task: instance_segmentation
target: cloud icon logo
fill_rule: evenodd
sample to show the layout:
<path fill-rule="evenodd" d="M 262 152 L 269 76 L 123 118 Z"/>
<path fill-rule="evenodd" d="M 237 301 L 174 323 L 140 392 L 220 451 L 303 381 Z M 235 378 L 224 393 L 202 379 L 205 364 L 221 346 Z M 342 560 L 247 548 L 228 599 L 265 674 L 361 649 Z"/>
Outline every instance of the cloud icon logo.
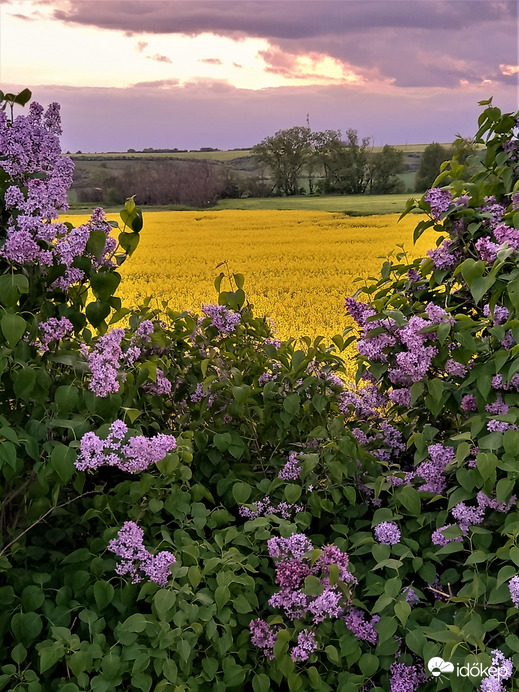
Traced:
<path fill-rule="evenodd" d="M 454 671 L 454 667 L 453 663 L 445 661 L 440 657 L 436 657 L 428 661 L 428 668 L 431 674 L 435 677 L 437 677 L 444 673 L 450 673 Z"/>

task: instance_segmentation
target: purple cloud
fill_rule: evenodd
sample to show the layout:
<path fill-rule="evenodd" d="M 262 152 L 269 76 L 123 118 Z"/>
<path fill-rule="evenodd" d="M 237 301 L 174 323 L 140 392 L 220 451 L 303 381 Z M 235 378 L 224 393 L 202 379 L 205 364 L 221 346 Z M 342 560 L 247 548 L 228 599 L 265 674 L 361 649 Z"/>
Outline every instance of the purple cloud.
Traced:
<path fill-rule="evenodd" d="M 441 86 L 458 87 L 461 79 L 475 84 L 485 79 L 512 83 L 499 69 L 499 64 L 515 64 L 517 60 L 517 34 L 509 29 L 517 24 L 517 3 L 511 0 L 423 0 L 363 0 L 302 2 L 287 0 L 106 0 L 99 2 L 80 0 L 64 3 L 60 0 L 54 0 L 54 18 L 67 23 L 90 25 L 105 29 L 116 29 L 135 34 L 142 32 L 150 33 L 195 35 L 205 32 L 236 38 L 262 37 L 287 54 L 323 53 L 361 70 L 376 71 L 399 86 Z M 450 63 L 441 59 L 452 58 Z"/>
<path fill-rule="evenodd" d="M 156 54 L 152 56 L 145 56 L 149 59 L 159 62 L 172 63 L 171 59 L 164 55 Z"/>
<path fill-rule="evenodd" d="M 198 62 L 214 65 L 223 65 L 223 63 L 220 59 L 216 58 L 207 58 L 203 59 L 199 59 Z"/>

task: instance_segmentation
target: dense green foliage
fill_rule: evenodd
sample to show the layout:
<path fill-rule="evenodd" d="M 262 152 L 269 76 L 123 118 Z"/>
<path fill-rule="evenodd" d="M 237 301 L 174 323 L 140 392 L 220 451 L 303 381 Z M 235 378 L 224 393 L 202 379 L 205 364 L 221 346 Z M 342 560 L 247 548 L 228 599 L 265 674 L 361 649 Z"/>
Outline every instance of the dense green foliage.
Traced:
<path fill-rule="evenodd" d="M 67 170 L 56 155 L 56 110 L 43 117 L 31 106 L 30 117 L 2 122 L 0 265 L 0 421 L 1 527 L 4 543 L 0 561 L 0 689 L 36 691 L 119 690 L 232 690 L 405 691 L 450 688 L 449 678 L 431 678 L 425 666 L 436 655 L 460 665 L 477 661 L 487 667 L 496 647 L 519 668 L 518 608 L 513 605 L 510 581 L 519 571 L 519 513 L 516 500 L 519 394 L 515 386 L 519 332 L 518 203 L 516 117 L 489 106 L 481 116 L 478 140 L 487 139 L 482 170 L 467 182 L 467 166 L 453 159 L 434 184 L 446 186 L 411 203 L 431 216 L 417 227 L 417 235 L 432 225 L 447 240 L 423 262 L 385 262 L 380 280 L 364 288 L 370 304 L 348 303 L 360 323 L 358 393 L 344 389 L 340 352 L 354 337 L 347 333 L 328 348 L 319 340 L 278 342 L 247 302 L 240 273 L 216 278 L 218 305 L 204 306 L 201 316 L 144 306 L 130 314 L 117 299 L 118 267 L 136 249 L 143 218 L 131 199 L 122 212 L 117 245 L 99 209 L 85 227 L 48 230 L 63 197 L 49 182 L 65 185 Z M 126 521 L 140 526 L 150 552 L 176 556 L 165 578 L 132 578 L 112 547 Z M 283 564 L 271 546 L 302 533 L 312 547 L 290 563 L 302 576 L 296 590 L 308 606 L 294 616 L 268 602 L 280 594 Z M 251 642 L 251 622 L 261 619 L 275 641 L 270 649 Z M 15 130 L 37 164 L 23 167 L 9 136 Z M 475 510 L 470 521 L 448 519 L 461 502 Z M 480 679 L 456 678 L 456 690 L 472 690 Z M 316 638 L 306 655 L 295 654 L 303 636 Z M 124 426 L 124 449 L 113 442 L 114 425 Z M 153 445 L 168 439 L 168 450 L 153 459 Z M 325 596 L 336 597 L 335 607 L 324 607 Z M 439 542 L 432 536 L 450 522 Z M 130 326 L 112 328 L 125 316 Z"/>

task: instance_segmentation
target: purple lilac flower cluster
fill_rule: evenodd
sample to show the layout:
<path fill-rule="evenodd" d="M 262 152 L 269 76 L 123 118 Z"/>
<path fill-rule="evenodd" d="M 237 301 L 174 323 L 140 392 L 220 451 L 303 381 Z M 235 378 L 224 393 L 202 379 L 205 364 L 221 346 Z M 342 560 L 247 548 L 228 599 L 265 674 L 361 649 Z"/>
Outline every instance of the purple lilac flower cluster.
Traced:
<path fill-rule="evenodd" d="M 417 489 L 421 492 L 430 492 L 436 494 L 442 494 L 446 487 L 446 483 L 444 475 L 444 471 L 447 465 L 453 461 L 454 457 L 454 448 L 437 443 L 428 447 L 429 460 L 419 463 L 414 474 L 426 482 Z"/>
<path fill-rule="evenodd" d="M 441 219 L 442 214 L 448 210 L 452 200 L 452 195 L 449 189 L 432 188 L 424 195 L 424 201 L 430 205 L 432 217 L 437 221 Z"/>
<path fill-rule="evenodd" d="M 143 542 L 144 532 L 135 522 L 127 521 L 123 525 L 118 534 L 117 538 L 110 541 L 108 545 L 108 549 L 122 559 L 116 568 L 116 573 L 122 576 L 128 574 L 132 579 L 132 583 L 139 583 L 145 577 L 162 586 L 167 586 L 170 566 L 176 562 L 175 556 L 170 551 L 162 551 L 154 556 L 145 548 Z"/>
<path fill-rule="evenodd" d="M 509 586 L 510 596 L 515 608 L 519 608 L 519 575 L 515 575 L 509 582 Z"/>
<path fill-rule="evenodd" d="M 495 305 L 492 312 L 491 311 L 489 304 L 485 304 L 483 308 L 483 313 L 486 318 L 492 316 L 494 325 L 500 325 L 506 323 L 509 317 L 509 310 L 504 306 Z"/>
<path fill-rule="evenodd" d="M 121 343 L 125 335 L 125 330 L 120 328 L 116 328 L 99 338 L 93 350 L 88 354 L 88 364 L 92 374 L 89 386 L 90 390 L 100 397 L 105 397 L 109 394 L 118 392 L 119 388 L 118 372 L 123 354 L 122 352 Z"/>
<path fill-rule="evenodd" d="M 470 527 L 481 524 L 484 519 L 486 509 L 506 513 L 516 504 L 517 497 L 513 494 L 507 502 L 498 502 L 497 497 L 489 497 L 481 491 L 477 495 L 477 506 L 473 507 L 468 506 L 463 502 L 458 503 L 451 511 L 452 515 L 463 534 L 467 534 Z M 443 535 L 443 531 L 454 524 L 448 524 L 435 531 L 432 535 L 432 543 L 435 545 L 444 546 L 453 541 L 462 541 L 463 537 L 448 538 Z"/>
<path fill-rule="evenodd" d="M 374 529 L 375 538 L 379 543 L 387 545 L 394 545 L 400 542 L 401 534 L 399 527 L 395 522 L 389 522 L 385 521 L 378 524 Z"/>
<path fill-rule="evenodd" d="M 135 473 L 145 470 L 150 466 L 165 458 L 166 454 L 176 448 L 176 439 L 171 435 L 160 433 L 151 438 L 140 435 L 131 437 L 123 444 L 128 432 L 126 424 L 120 420 L 116 420 L 111 424 L 107 438 L 103 440 L 93 432 L 87 432 L 82 438 L 80 444 L 80 452 L 75 463 L 76 468 L 81 471 L 94 470 L 102 466 L 113 466 L 130 473 Z"/>
<path fill-rule="evenodd" d="M 435 249 L 428 250 L 426 254 L 432 261 L 435 268 L 441 270 L 450 269 L 458 263 L 460 257 L 458 252 L 452 251 L 453 241 L 446 239 Z"/>
<path fill-rule="evenodd" d="M 240 516 L 248 520 L 253 520 L 261 516 L 276 515 L 280 516 L 284 519 L 291 519 L 293 515 L 303 511 L 303 505 L 295 504 L 285 502 L 281 502 L 276 506 L 271 503 L 270 497 L 267 496 L 253 505 L 254 509 L 251 509 L 244 505 L 239 507 L 239 512 Z"/>
<path fill-rule="evenodd" d="M 111 257 L 116 246 L 116 240 L 110 235 L 112 228 L 101 209 L 96 209 L 88 223 L 72 229 L 62 223 L 52 223 L 58 218 L 59 212 L 67 209 L 67 191 L 72 182 L 73 163 L 69 158 L 61 156 L 60 144 L 58 136 L 61 132 L 59 106 L 56 102 L 51 104 L 45 113 L 40 105 L 34 102 L 29 106 L 29 116 L 19 116 L 9 124 L 4 111 L 0 115 L 0 150 L 2 154 L 0 166 L 11 179 L 5 193 L 5 203 L 8 210 L 16 210 L 16 214 L 11 214 L 8 223 L 6 240 L 0 251 L 0 255 L 9 261 L 20 264 L 37 263 L 45 270 L 52 265 L 64 266 L 63 273 L 50 285 L 50 290 L 66 291 L 72 284 L 84 279 L 85 275 L 79 268 L 72 266 L 75 259 L 84 254 L 92 230 L 103 230 L 106 236 L 105 246 L 100 258 L 90 255 L 94 268 L 101 265 L 114 266 Z"/>
<path fill-rule="evenodd" d="M 367 618 L 365 612 L 355 607 L 349 607 L 342 618 L 344 621 L 348 629 L 359 639 L 367 642 L 373 645 L 376 645 L 378 640 L 378 632 L 375 628 L 375 625 L 380 621 L 380 616 L 374 615 L 369 621 Z"/>
<path fill-rule="evenodd" d="M 400 663 L 393 663 L 390 668 L 391 677 L 390 680 L 390 692 L 416 692 L 421 684 L 426 683 L 426 678 L 424 670 L 416 665 L 410 666 Z"/>
<path fill-rule="evenodd" d="M 161 396 L 170 394 L 172 389 L 172 384 L 170 380 L 166 378 L 166 377 L 161 369 L 157 369 L 155 382 L 144 383 L 142 387 L 148 394 Z"/>
<path fill-rule="evenodd" d="M 481 681 L 480 692 L 506 692 L 506 689 L 502 681 L 510 679 L 513 673 L 513 668 L 514 668 L 512 659 L 507 659 L 503 653 L 497 649 L 492 651 L 492 662 L 488 677 L 486 677 Z"/>
<path fill-rule="evenodd" d="M 278 626 L 271 626 L 265 621 L 260 618 L 251 621 L 249 625 L 251 640 L 250 642 L 262 650 L 264 655 L 271 661 L 274 657 L 273 649 L 277 638 L 277 631 L 281 628 Z"/>
<path fill-rule="evenodd" d="M 61 318 L 50 318 L 47 320 L 39 323 L 38 327 L 40 334 L 41 349 L 43 353 L 47 352 L 49 349 L 49 344 L 53 341 L 60 341 L 68 334 L 73 333 L 73 325 L 67 318 L 63 317 Z M 37 345 L 36 341 L 33 345 Z"/>
<path fill-rule="evenodd" d="M 432 360 L 437 353 L 437 347 L 428 342 L 436 340 L 436 333 L 423 331 L 441 322 L 452 322 L 452 317 L 443 309 L 429 302 L 426 309 L 429 319 L 416 316 L 411 317 L 405 325 L 398 327 L 392 318 L 366 321 L 374 315 L 373 310 L 351 298 L 347 298 L 346 306 L 363 331 L 362 337 L 357 342 L 358 352 L 373 362 L 388 362 L 391 353 L 392 363 L 388 370 L 389 377 L 396 389 L 408 389 L 412 383 L 422 380 L 431 366 Z M 406 391 L 393 395 L 395 403 L 410 400 Z M 404 348 L 393 355 L 394 349 L 397 345 Z M 371 330 L 377 330 L 374 335 L 370 337 Z"/>
<path fill-rule="evenodd" d="M 302 468 L 301 463 L 297 458 L 296 453 L 293 452 L 289 454 L 288 459 L 283 468 L 279 471 L 278 476 L 281 479 L 287 481 L 297 480 L 299 477 Z"/>
<path fill-rule="evenodd" d="M 379 417 L 381 408 L 387 403 L 387 397 L 381 393 L 376 385 L 369 384 L 364 387 L 355 391 L 351 390 L 342 392 L 339 397 L 338 404 L 338 408 L 343 415 L 349 415 L 351 406 L 356 417 L 361 418 Z"/>
<path fill-rule="evenodd" d="M 356 582 L 355 577 L 348 571 L 349 557 L 334 545 L 324 546 L 318 559 L 313 563 L 308 554 L 314 549 L 311 541 L 303 534 L 295 534 L 287 538 L 271 538 L 268 542 L 269 555 L 276 560 L 276 583 L 281 589 L 268 600 L 271 606 L 282 609 L 289 620 L 309 618 L 315 626 L 329 618 L 336 619 L 344 615 L 347 602 L 338 585 L 352 587 Z M 317 648 L 315 636 L 310 630 L 305 630 L 306 634 L 298 640 L 298 644 L 291 653 L 293 660 L 306 661 L 309 654 Z M 303 592 L 304 580 L 311 575 L 318 576 L 323 588 L 319 595 L 308 595 Z M 338 568 L 338 583 L 331 584 L 330 569 L 333 564 Z"/>
<path fill-rule="evenodd" d="M 241 316 L 239 312 L 234 312 L 222 305 L 206 304 L 202 304 L 202 310 L 205 315 L 211 319 L 211 325 L 217 328 L 219 332 L 225 336 L 228 336 L 234 332 L 241 319 Z"/>

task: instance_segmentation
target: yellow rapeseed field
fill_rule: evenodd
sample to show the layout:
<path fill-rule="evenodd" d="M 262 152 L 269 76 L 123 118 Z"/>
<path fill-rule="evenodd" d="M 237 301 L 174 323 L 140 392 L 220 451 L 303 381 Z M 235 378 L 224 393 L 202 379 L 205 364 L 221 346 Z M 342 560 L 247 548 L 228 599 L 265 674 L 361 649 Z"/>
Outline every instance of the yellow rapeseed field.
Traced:
<path fill-rule="evenodd" d="M 230 271 L 245 274 L 245 291 L 257 315 L 273 317 L 279 337 L 310 335 L 330 337 L 341 332 L 350 321 L 344 314 L 344 298 L 356 291 L 355 277 L 378 276 L 383 259 L 403 242 L 409 257 L 423 256 L 428 248 L 434 246 L 434 233 L 424 235 L 414 247 L 412 240 L 413 229 L 421 217 L 411 214 L 399 223 L 397 215 L 349 217 L 339 213 L 313 211 L 227 210 L 196 212 L 145 212 L 140 244 L 135 253 L 121 268 L 123 279 L 118 293 L 129 308 L 151 295 L 156 306 L 165 299 L 174 310 L 199 309 L 201 304 L 217 302 L 214 279 L 226 267 L 216 268 L 219 263 L 227 262 Z M 71 216 L 66 219 L 77 225 L 88 219 L 82 216 Z M 228 290 L 228 282 L 223 281 L 221 289 Z M 108 219 L 117 219 L 117 215 L 108 215 Z"/>

